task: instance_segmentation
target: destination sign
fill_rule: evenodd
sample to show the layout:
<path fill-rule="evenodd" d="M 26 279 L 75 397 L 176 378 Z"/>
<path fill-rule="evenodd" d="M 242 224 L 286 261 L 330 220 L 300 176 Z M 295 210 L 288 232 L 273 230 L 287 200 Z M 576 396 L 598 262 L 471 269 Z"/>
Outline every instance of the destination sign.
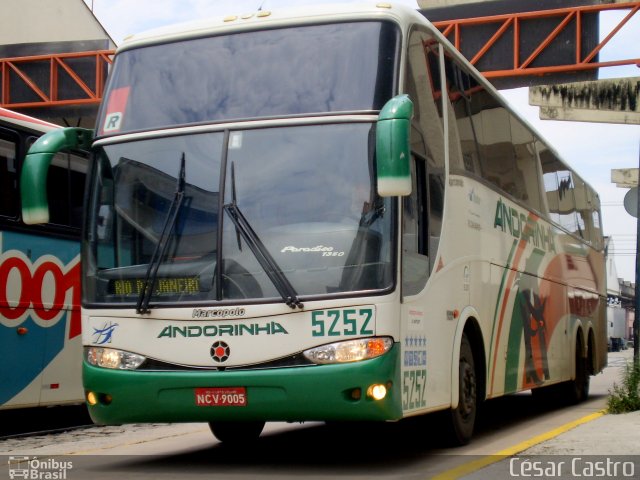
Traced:
<path fill-rule="evenodd" d="M 171 278 L 160 278 L 156 279 L 153 295 L 174 295 L 181 294 L 193 295 L 200 292 L 200 281 L 199 277 L 175 277 Z M 137 279 L 124 279 L 112 280 L 110 283 L 110 293 L 117 295 L 139 295 L 143 288 L 145 283 L 143 279 L 135 278 Z"/>

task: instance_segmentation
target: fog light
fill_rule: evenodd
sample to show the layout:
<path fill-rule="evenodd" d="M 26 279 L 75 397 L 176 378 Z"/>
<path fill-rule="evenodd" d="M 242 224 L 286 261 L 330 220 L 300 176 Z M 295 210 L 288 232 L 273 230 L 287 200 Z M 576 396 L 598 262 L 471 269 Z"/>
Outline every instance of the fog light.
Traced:
<path fill-rule="evenodd" d="M 94 406 L 98 403 L 98 398 L 96 393 L 91 391 L 88 391 L 86 395 L 87 403 L 88 401 L 89 405 Z"/>
<path fill-rule="evenodd" d="M 385 398 L 387 391 L 386 385 L 381 384 L 372 384 L 367 390 L 367 396 L 375 400 L 381 400 Z"/>

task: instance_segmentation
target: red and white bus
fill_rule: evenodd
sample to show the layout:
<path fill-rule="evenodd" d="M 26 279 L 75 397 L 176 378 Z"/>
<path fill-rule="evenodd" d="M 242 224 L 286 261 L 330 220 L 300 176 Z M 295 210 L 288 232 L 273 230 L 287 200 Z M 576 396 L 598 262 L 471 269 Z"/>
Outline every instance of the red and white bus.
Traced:
<path fill-rule="evenodd" d="M 60 129 L 59 126 L 5 109 L 0 109 L 0 349 L 2 360 L 0 367 L 0 409 L 71 404 L 81 404 L 84 398 L 81 377 L 82 353 L 80 303 L 80 235 L 87 159 L 76 155 L 60 153 L 53 158 L 46 187 L 50 207 L 50 221 L 41 225 L 28 225 L 22 222 L 19 187 L 19 180 L 25 154 L 31 145 L 44 133 Z"/>

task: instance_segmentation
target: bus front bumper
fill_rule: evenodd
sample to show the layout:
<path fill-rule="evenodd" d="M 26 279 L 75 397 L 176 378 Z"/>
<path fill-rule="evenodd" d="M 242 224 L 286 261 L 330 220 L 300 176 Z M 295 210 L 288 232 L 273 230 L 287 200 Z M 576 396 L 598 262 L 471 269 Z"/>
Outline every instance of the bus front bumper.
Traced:
<path fill-rule="evenodd" d="M 258 370 L 232 370 L 222 371 L 202 370 L 174 371 L 116 370 L 97 367 L 83 362 L 83 379 L 85 391 L 99 401 L 93 405 L 88 401 L 89 412 L 94 422 L 106 425 L 113 424 L 155 422 L 207 422 L 219 420 L 308 421 L 366 420 L 370 421 L 397 420 L 402 417 L 402 407 L 399 358 L 400 347 L 397 343 L 388 353 L 378 358 L 352 363 Z M 196 400 L 196 389 L 217 387 L 242 388 L 246 393 L 246 404 L 242 406 L 198 406 Z M 374 384 L 386 385 L 387 393 L 383 399 L 375 400 L 367 395 L 367 390 Z"/>

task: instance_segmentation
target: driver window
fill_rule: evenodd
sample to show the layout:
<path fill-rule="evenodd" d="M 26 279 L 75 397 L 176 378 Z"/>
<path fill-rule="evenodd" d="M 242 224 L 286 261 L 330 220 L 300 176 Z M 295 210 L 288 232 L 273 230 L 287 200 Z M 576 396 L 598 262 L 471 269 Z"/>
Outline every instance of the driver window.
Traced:
<path fill-rule="evenodd" d="M 426 191 L 425 164 L 424 159 L 412 154 L 411 168 L 412 184 L 412 194 L 403 198 L 402 255 L 403 296 L 418 294 L 427 282 L 429 268 L 429 261 L 427 248 L 426 211 Z"/>
<path fill-rule="evenodd" d="M 426 32 L 416 29 L 411 33 L 408 48 L 405 90 L 414 104 L 414 114 L 410 136 L 412 153 L 411 171 L 412 179 L 412 194 L 403 200 L 402 244 L 402 287 L 404 296 L 417 294 L 424 288 L 435 261 L 442 224 L 442 213 L 444 197 L 444 135 L 440 103 L 442 98 L 439 62 L 439 44 Z"/>

